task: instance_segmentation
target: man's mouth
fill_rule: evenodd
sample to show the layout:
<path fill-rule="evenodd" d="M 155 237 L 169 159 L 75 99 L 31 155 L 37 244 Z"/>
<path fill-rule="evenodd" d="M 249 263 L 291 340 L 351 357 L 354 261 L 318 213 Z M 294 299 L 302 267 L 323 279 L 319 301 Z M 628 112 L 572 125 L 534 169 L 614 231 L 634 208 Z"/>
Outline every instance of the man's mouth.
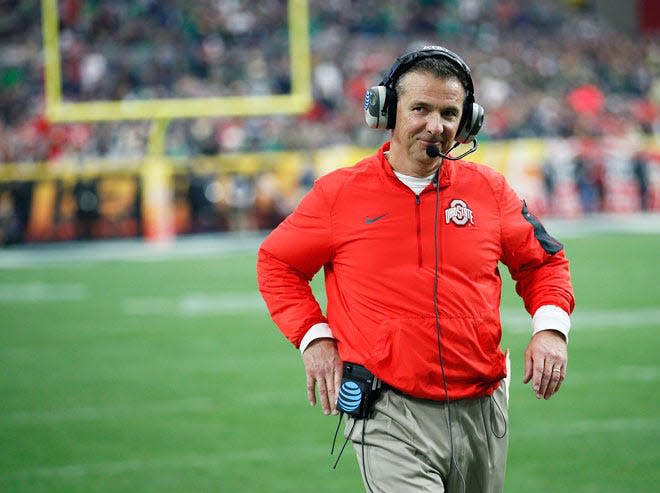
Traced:
<path fill-rule="evenodd" d="M 430 141 L 423 140 L 421 143 L 425 151 L 429 148 L 433 147 L 441 151 L 441 153 L 444 148 L 442 142 L 434 141 Z"/>

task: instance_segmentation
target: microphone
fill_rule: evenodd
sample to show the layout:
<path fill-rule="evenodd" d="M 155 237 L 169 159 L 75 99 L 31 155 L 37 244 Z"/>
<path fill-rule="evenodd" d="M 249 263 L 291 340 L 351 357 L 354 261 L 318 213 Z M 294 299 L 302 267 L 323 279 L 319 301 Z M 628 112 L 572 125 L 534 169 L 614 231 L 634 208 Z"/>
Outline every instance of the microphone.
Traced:
<path fill-rule="evenodd" d="M 436 158 L 440 156 L 440 152 L 438 147 L 435 145 L 428 145 L 426 149 L 426 153 L 428 157 L 432 158 Z"/>
<path fill-rule="evenodd" d="M 450 156 L 441 152 L 438 146 L 432 144 L 426 147 L 426 153 L 428 157 L 433 158 L 442 157 L 449 160 L 457 160 L 461 159 L 471 153 L 476 151 L 478 144 L 476 138 L 472 142 L 472 147 L 460 155 L 456 157 Z M 458 146 L 460 142 L 455 142 L 449 150 L 448 152 L 450 152 Z"/>

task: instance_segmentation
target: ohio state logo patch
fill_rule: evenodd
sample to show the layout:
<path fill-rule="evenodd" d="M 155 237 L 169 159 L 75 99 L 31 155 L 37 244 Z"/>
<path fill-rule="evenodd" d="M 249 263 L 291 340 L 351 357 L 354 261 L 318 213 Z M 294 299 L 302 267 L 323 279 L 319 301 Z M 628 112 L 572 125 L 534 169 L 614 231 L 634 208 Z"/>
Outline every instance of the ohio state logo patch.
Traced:
<path fill-rule="evenodd" d="M 446 224 L 450 224 L 450 221 L 459 226 L 464 226 L 469 222 L 470 224 L 474 224 L 474 219 L 473 212 L 463 200 L 457 199 L 451 200 L 451 202 L 449 207 L 445 210 L 445 216 Z"/>

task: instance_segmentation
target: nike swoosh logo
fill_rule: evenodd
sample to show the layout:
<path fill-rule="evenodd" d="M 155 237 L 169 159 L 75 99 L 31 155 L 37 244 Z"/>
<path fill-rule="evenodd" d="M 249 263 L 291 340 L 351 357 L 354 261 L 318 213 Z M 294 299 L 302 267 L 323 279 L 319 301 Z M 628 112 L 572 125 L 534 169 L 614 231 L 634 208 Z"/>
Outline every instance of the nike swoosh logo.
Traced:
<path fill-rule="evenodd" d="M 372 218 L 371 218 L 368 216 L 366 216 L 365 221 L 366 224 L 370 224 L 377 221 L 381 219 L 387 215 L 387 213 L 386 213 L 379 216 Z"/>

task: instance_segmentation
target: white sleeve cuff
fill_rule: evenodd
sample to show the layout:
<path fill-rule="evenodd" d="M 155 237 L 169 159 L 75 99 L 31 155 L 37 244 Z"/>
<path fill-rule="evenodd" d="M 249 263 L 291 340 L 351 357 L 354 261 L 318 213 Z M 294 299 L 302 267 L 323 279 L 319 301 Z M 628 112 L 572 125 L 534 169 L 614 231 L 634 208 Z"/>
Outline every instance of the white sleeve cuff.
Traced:
<path fill-rule="evenodd" d="M 307 332 L 302 339 L 299 347 L 301 354 L 302 354 L 310 343 L 317 339 L 324 338 L 330 338 L 334 339 L 332 331 L 327 323 L 317 323 L 310 328 Z"/>
<path fill-rule="evenodd" d="M 564 335 L 567 341 L 571 325 L 570 316 L 560 307 L 553 305 L 543 305 L 535 313 L 532 320 L 533 328 L 533 335 L 544 330 L 554 330 L 558 331 Z"/>

